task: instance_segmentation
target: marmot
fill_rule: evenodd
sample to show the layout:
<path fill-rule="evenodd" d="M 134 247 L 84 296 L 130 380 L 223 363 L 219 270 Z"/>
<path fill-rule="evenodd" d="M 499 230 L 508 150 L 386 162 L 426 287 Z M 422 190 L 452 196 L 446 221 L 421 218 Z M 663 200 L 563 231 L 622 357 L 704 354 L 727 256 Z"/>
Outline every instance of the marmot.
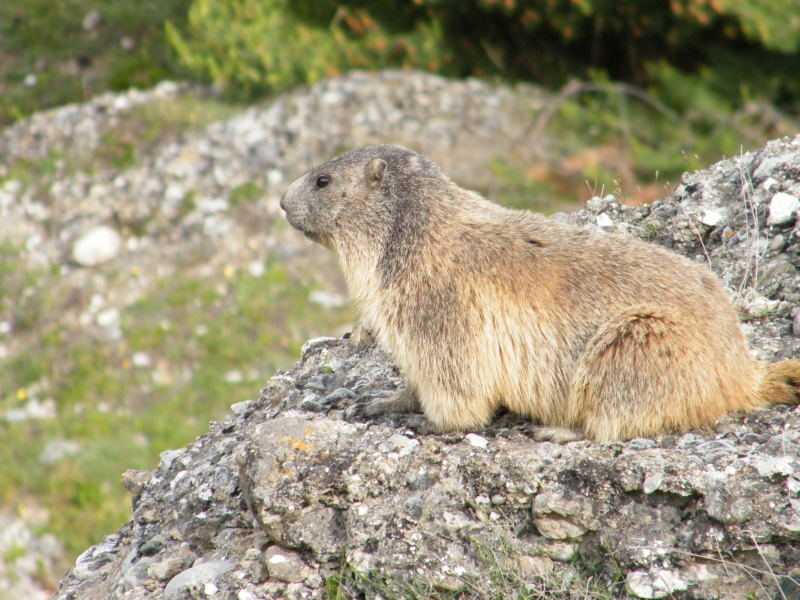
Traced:
<path fill-rule="evenodd" d="M 529 212 L 504 208 L 454 184 L 432 161 L 406 148 L 379 144 L 355 150 L 315 168 L 291 184 L 280 203 L 290 224 L 337 254 L 350 291 L 365 324 L 396 360 L 407 387 L 385 406 L 400 408 L 418 405 L 440 431 L 467 430 L 487 425 L 500 406 L 554 428 L 549 438 L 564 441 L 584 436 L 599 441 L 626 439 L 711 425 L 727 412 L 748 410 L 769 403 L 800 403 L 800 359 L 768 364 L 751 358 L 736 315 L 719 280 L 709 269 L 659 246 L 620 236 L 594 233 Z"/>

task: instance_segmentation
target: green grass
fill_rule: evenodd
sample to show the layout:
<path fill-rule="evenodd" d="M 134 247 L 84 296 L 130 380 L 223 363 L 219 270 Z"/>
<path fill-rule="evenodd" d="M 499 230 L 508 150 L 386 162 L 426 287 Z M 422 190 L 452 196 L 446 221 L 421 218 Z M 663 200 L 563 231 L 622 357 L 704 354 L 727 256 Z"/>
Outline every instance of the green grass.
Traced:
<path fill-rule="evenodd" d="M 79 330 L 67 330 L 57 320 L 47 317 L 64 309 L 68 299 L 62 296 L 57 274 L 26 268 L 16 248 L 5 243 L 0 249 L 0 315 L 14 323 L 14 332 L 25 339 L 25 350 L 0 363 L 0 415 L 10 408 L 24 407 L 30 400 L 55 402 L 58 417 L 14 423 L 0 419 L 0 464 L 0 505 L 21 507 L 34 499 L 50 512 L 43 530 L 56 534 L 73 556 L 130 519 L 130 499 L 120 482 L 120 474 L 127 469 L 155 468 L 161 450 L 183 446 L 208 429 L 208 421 L 221 418 L 232 403 L 253 398 L 259 386 L 279 367 L 286 367 L 298 358 L 300 346 L 308 338 L 352 321 L 351 309 L 327 310 L 308 305 L 309 286 L 291 279 L 282 265 L 270 259 L 261 278 L 231 268 L 211 281 L 181 274 L 156 282 L 149 294 L 122 312 L 122 341 L 100 341 Z M 80 444 L 80 452 L 50 465 L 39 459 L 49 440 L 64 439 Z M 138 368 L 131 360 L 135 352 L 147 353 L 152 365 Z"/>
<path fill-rule="evenodd" d="M 83 100 L 108 89 L 119 90 L 131 87 L 149 87 L 165 78 L 174 78 L 182 72 L 177 66 L 164 33 L 164 22 L 169 20 L 179 25 L 185 21 L 190 0 L 142 0 L 138 2 L 118 2 L 111 0 L 27 0 L 23 2 L 0 2 L 0 38 L 3 42 L 0 51 L 0 127 L 41 109 Z M 88 29 L 84 27 L 85 19 L 94 10 L 101 17 L 96 25 Z"/>

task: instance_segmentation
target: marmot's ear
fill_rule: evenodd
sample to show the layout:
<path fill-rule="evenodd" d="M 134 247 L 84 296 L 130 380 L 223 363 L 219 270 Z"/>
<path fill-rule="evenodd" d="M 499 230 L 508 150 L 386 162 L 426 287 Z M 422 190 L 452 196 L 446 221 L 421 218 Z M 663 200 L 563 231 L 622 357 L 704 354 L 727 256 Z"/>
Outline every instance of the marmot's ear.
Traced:
<path fill-rule="evenodd" d="M 366 167 L 366 177 L 368 184 L 372 187 L 379 185 L 382 181 L 388 164 L 383 159 L 375 158 L 370 161 Z"/>

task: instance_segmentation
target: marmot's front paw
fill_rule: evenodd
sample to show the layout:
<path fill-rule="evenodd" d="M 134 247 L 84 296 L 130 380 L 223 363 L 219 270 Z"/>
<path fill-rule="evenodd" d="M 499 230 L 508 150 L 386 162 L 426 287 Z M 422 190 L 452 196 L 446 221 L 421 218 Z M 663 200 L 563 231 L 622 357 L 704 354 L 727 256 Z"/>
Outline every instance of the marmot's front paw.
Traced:
<path fill-rule="evenodd" d="M 345 412 L 345 417 L 350 420 L 369 421 L 385 415 L 389 418 L 393 415 L 400 420 L 402 426 L 412 430 L 416 433 L 424 435 L 438 433 L 434 426 L 421 411 L 415 395 L 411 401 L 405 389 L 386 397 L 378 397 L 367 401 L 355 403 L 347 408 Z"/>
<path fill-rule="evenodd" d="M 356 417 L 373 417 L 393 413 L 401 413 L 416 412 L 420 410 L 419 404 L 415 394 L 407 387 L 386 397 L 379 397 L 352 405 L 347 409 L 346 414 L 347 418 Z"/>

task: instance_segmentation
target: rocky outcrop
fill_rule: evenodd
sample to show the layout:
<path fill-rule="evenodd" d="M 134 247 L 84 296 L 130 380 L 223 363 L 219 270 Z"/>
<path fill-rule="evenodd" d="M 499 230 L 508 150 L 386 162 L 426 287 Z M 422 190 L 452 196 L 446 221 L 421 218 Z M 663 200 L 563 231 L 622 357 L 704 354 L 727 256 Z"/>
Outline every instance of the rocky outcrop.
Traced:
<path fill-rule="evenodd" d="M 466 434 L 430 435 L 420 414 L 363 419 L 353 406 L 396 389 L 402 380 L 383 351 L 353 339 L 324 338 L 308 341 L 295 368 L 272 377 L 257 399 L 233 405 L 229 417 L 185 449 L 166 452 L 155 471 L 125 473 L 124 482 L 134 494 L 132 522 L 82 554 L 60 584 L 57 599 L 231 598 L 395 598 L 418 597 L 508 597 L 526 588 L 545 597 L 631 596 L 641 598 L 782 598 L 800 591 L 800 408 L 781 405 L 725 419 L 713 430 L 603 444 L 581 441 L 560 445 L 534 442 L 530 424 L 506 413 L 487 429 Z M 800 248 L 798 211 L 785 215 L 786 196 L 800 196 L 800 136 L 782 140 L 686 177 L 669 200 L 637 208 L 624 207 L 610 197 L 593 199 L 581 213 L 553 217 L 613 232 L 646 238 L 710 264 L 732 292 L 757 357 L 770 360 L 800 355 Z"/>

